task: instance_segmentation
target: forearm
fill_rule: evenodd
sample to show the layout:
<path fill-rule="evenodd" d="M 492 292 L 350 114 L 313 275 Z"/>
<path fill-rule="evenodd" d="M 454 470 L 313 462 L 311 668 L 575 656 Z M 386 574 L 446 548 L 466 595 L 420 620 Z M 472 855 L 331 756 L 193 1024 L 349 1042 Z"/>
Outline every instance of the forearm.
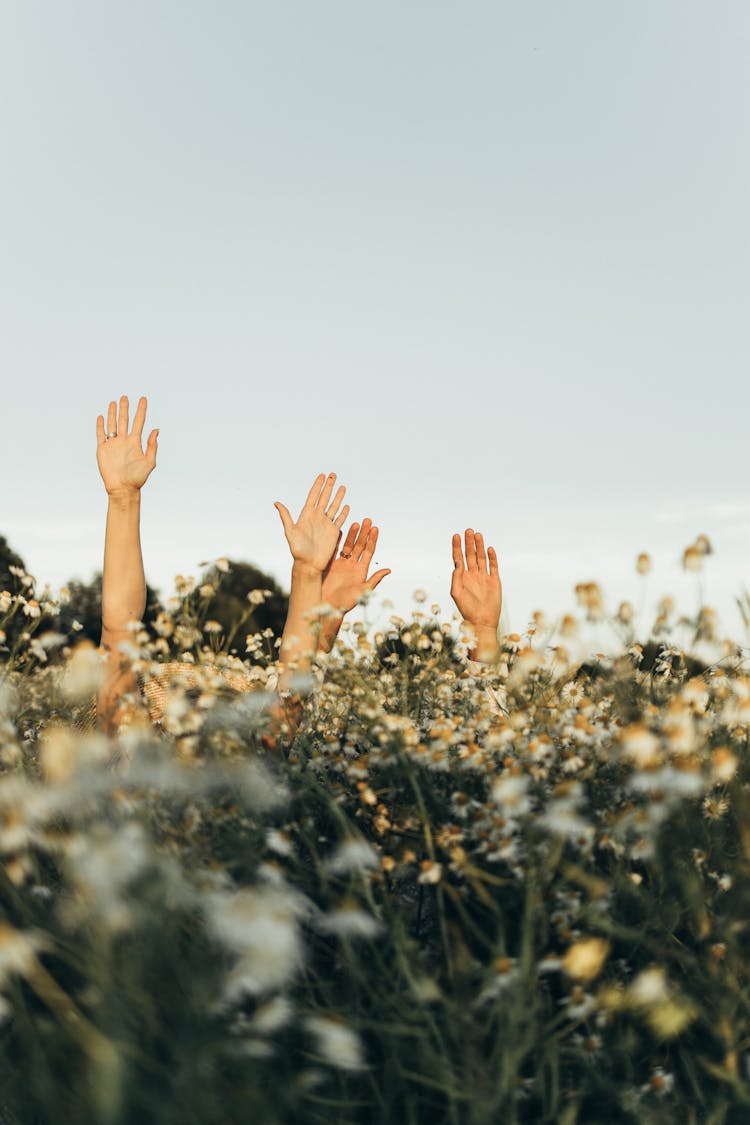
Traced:
<path fill-rule="evenodd" d="M 322 573 L 315 568 L 295 562 L 292 569 L 292 579 L 287 617 L 282 637 L 279 659 L 281 667 L 279 685 L 282 690 L 288 690 L 295 673 L 308 671 L 318 647 L 319 624 L 312 611 L 322 602 Z"/>
<path fill-rule="evenodd" d="M 130 622 L 142 620 L 146 603 L 146 586 L 140 538 L 140 489 L 133 489 L 109 495 L 105 540 L 102 591 L 102 633 L 119 634 L 126 630 Z"/>
<path fill-rule="evenodd" d="M 123 702 L 124 696 L 137 690 L 137 681 L 129 660 L 118 648 L 129 639 L 128 624 L 142 619 L 146 601 L 146 588 L 140 539 L 140 489 L 110 495 L 106 524 L 102 592 L 102 646 L 107 655 L 107 669 L 105 679 L 99 691 L 97 708 L 99 725 L 107 734 L 116 735 L 126 708 Z"/>
<path fill-rule="evenodd" d="M 344 618 L 344 613 L 327 614 L 321 619 L 318 641 L 318 652 L 329 653 L 333 649 Z"/>
<path fill-rule="evenodd" d="M 138 694 L 138 681 L 129 659 L 118 651 L 111 634 L 112 645 L 102 642 L 107 657 L 106 672 L 103 682 L 97 694 L 97 722 L 100 729 L 109 736 L 116 736 L 124 719 L 132 713 L 133 705 L 132 700 Z"/>

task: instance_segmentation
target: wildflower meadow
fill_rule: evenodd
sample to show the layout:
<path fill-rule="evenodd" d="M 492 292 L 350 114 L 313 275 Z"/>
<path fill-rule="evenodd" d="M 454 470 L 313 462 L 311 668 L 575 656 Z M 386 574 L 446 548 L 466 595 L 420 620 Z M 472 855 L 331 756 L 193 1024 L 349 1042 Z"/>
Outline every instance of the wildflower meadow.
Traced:
<path fill-rule="evenodd" d="M 750 1121 L 750 683 L 747 638 L 725 639 L 711 610 L 662 600 L 653 621 L 627 603 L 610 608 L 594 581 L 578 585 L 578 610 L 553 622 L 538 614 L 525 633 L 506 636 L 499 665 L 472 664 L 461 627 L 417 594 L 412 614 L 375 630 L 364 621 L 344 628 L 337 646 L 298 687 L 302 719 L 290 721 L 295 699 L 276 692 L 274 631 L 227 633 L 205 610 L 223 576 L 221 565 L 202 578 L 186 578 L 149 625 L 134 625 L 130 653 L 144 685 L 127 728 L 113 741 L 97 731 L 92 711 L 102 659 L 91 641 L 73 642 L 54 628 L 66 598 L 40 590 L 21 566 L 0 598 L 0 1111 L 2 1125 L 180 1125 L 257 1122 L 263 1125 L 416 1125 L 738 1123 Z M 698 571 L 710 546 L 700 539 L 685 552 L 684 567 Z M 153 713 L 154 683 L 161 693 L 157 723 Z M 267 596 L 254 589 L 250 609 Z M 649 558 L 636 562 L 645 581 Z"/>

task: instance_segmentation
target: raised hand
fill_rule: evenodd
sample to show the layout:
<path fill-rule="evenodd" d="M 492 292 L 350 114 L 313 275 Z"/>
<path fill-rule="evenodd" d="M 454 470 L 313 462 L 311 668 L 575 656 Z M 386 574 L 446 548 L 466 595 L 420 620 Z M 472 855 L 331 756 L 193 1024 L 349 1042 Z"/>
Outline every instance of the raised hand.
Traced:
<path fill-rule="evenodd" d="M 454 567 L 451 585 L 451 595 L 464 620 L 473 628 L 477 641 L 475 652 L 476 658 L 485 660 L 494 659 L 498 651 L 497 632 L 502 606 L 502 589 L 496 553 L 493 547 L 489 547 L 486 551 L 482 534 L 471 529 L 466 529 L 463 558 L 460 534 L 453 534 L 452 545 Z"/>
<path fill-rule="evenodd" d="M 377 544 L 379 532 L 370 519 L 366 517 L 361 524 L 352 523 L 339 554 L 332 558 L 324 574 L 322 592 L 323 601 L 344 614 L 356 606 L 364 591 L 373 591 L 382 580 L 391 573 L 390 569 L 380 569 L 368 578 L 368 572 Z"/>
<path fill-rule="evenodd" d="M 119 399 L 119 407 L 114 401 L 109 403 L 106 430 L 103 415 L 98 416 L 96 425 L 98 466 L 108 494 L 140 490 L 156 465 L 158 429 L 152 430 L 148 438 L 145 453 L 142 447 L 142 436 L 146 418 L 147 400 L 144 396 L 139 399 L 132 428 L 129 433 L 129 401 L 126 395 Z"/>
<path fill-rule="evenodd" d="M 123 395 L 118 404 L 111 402 L 108 409 L 106 431 L 103 416 L 97 418 L 97 462 L 109 497 L 105 538 L 102 591 L 102 647 L 106 655 L 106 678 L 98 697 L 98 723 L 109 734 L 115 734 L 121 720 L 128 712 L 127 697 L 137 692 L 137 679 L 129 659 L 122 650 L 122 643 L 131 640 L 130 625 L 142 620 L 146 602 L 146 587 L 140 539 L 140 522 L 141 488 L 156 465 L 158 429 L 151 432 L 144 452 L 141 443 L 148 405 L 145 396 L 139 399 L 132 428 L 129 432 L 129 399 Z"/>
<path fill-rule="evenodd" d="M 336 474 L 332 473 L 327 476 L 320 474 L 314 482 L 296 523 L 286 506 L 278 501 L 274 505 L 279 513 L 290 550 L 296 566 L 303 567 L 322 575 L 332 558 L 338 543 L 342 527 L 349 513 L 349 505 L 341 506 L 346 490 L 340 485 L 332 499 L 333 490 L 336 480 Z"/>

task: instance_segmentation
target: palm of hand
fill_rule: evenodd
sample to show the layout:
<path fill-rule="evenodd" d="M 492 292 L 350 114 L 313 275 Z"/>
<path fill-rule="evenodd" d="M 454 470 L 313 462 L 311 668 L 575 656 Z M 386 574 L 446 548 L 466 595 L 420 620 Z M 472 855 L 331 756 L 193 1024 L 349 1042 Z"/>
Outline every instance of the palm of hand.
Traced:
<path fill-rule="evenodd" d="M 139 399 L 131 431 L 129 424 L 129 398 L 122 395 L 118 404 L 114 401 L 109 403 L 106 428 L 103 414 L 97 418 L 97 463 L 107 491 L 110 495 L 123 490 L 139 490 L 148 478 L 156 463 L 158 430 L 152 430 L 148 437 L 145 452 L 142 448 L 142 437 L 147 411 L 147 400 L 144 396 Z"/>
<path fill-rule="evenodd" d="M 346 490 L 342 485 L 332 498 L 336 477 L 333 473 L 327 477 L 323 474 L 319 474 L 312 486 L 297 521 L 293 520 L 288 508 L 279 501 L 274 503 L 279 513 L 290 550 L 295 562 L 311 567 L 322 574 L 330 562 L 338 543 L 341 526 L 349 512 L 349 505 L 341 506 Z"/>
<path fill-rule="evenodd" d="M 451 586 L 451 594 L 464 620 L 475 626 L 494 626 L 499 618 L 502 604 L 502 589 L 499 577 L 470 571 L 454 571 Z"/>
<path fill-rule="evenodd" d="M 97 451 L 97 458 L 99 469 L 107 491 L 111 492 L 126 488 L 141 488 L 148 478 L 153 466 L 142 451 L 140 439 L 133 434 L 126 437 L 116 437 L 108 439 Z"/>
<path fill-rule="evenodd" d="M 362 561 L 339 556 L 331 561 L 324 577 L 322 593 L 323 600 L 344 614 L 355 607 L 366 586 L 368 564 Z"/>
<path fill-rule="evenodd" d="M 303 510 L 298 520 L 286 533 L 293 559 L 307 564 L 321 571 L 325 570 L 337 545 L 339 537 L 339 527 L 321 510 L 315 509 L 311 511 Z"/>
<path fill-rule="evenodd" d="M 502 588 L 495 549 L 491 545 L 486 551 L 482 533 L 466 528 L 463 553 L 461 547 L 461 538 L 457 533 L 453 535 L 452 546 L 454 568 L 451 584 L 451 594 L 465 621 L 476 628 L 497 627 L 502 607 Z"/>

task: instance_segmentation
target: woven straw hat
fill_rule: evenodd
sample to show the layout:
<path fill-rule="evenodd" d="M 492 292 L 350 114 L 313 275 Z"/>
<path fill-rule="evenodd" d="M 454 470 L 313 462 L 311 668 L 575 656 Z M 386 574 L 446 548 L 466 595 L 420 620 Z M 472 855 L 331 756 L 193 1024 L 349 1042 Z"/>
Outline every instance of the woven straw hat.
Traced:
<path fill-rule="evenodd" d="M 138 685 L 152 721 L 156 723 L 161 722 L 167 705 L 170 687 L 177 685 L 186 689 L 200 690 L 204 686 L 206 670 L 215 677 L 214 686 L 230 694 L 244 694 L 257 688 L 257 683 L 246 673 L 213 666 L 174 661 L 158 665 L 159 673 L 146 677 L 139 677 Z M 90 731 L 97 727 L 97 701 L 93 698 L 74 723 L 79 729 Z"/>

